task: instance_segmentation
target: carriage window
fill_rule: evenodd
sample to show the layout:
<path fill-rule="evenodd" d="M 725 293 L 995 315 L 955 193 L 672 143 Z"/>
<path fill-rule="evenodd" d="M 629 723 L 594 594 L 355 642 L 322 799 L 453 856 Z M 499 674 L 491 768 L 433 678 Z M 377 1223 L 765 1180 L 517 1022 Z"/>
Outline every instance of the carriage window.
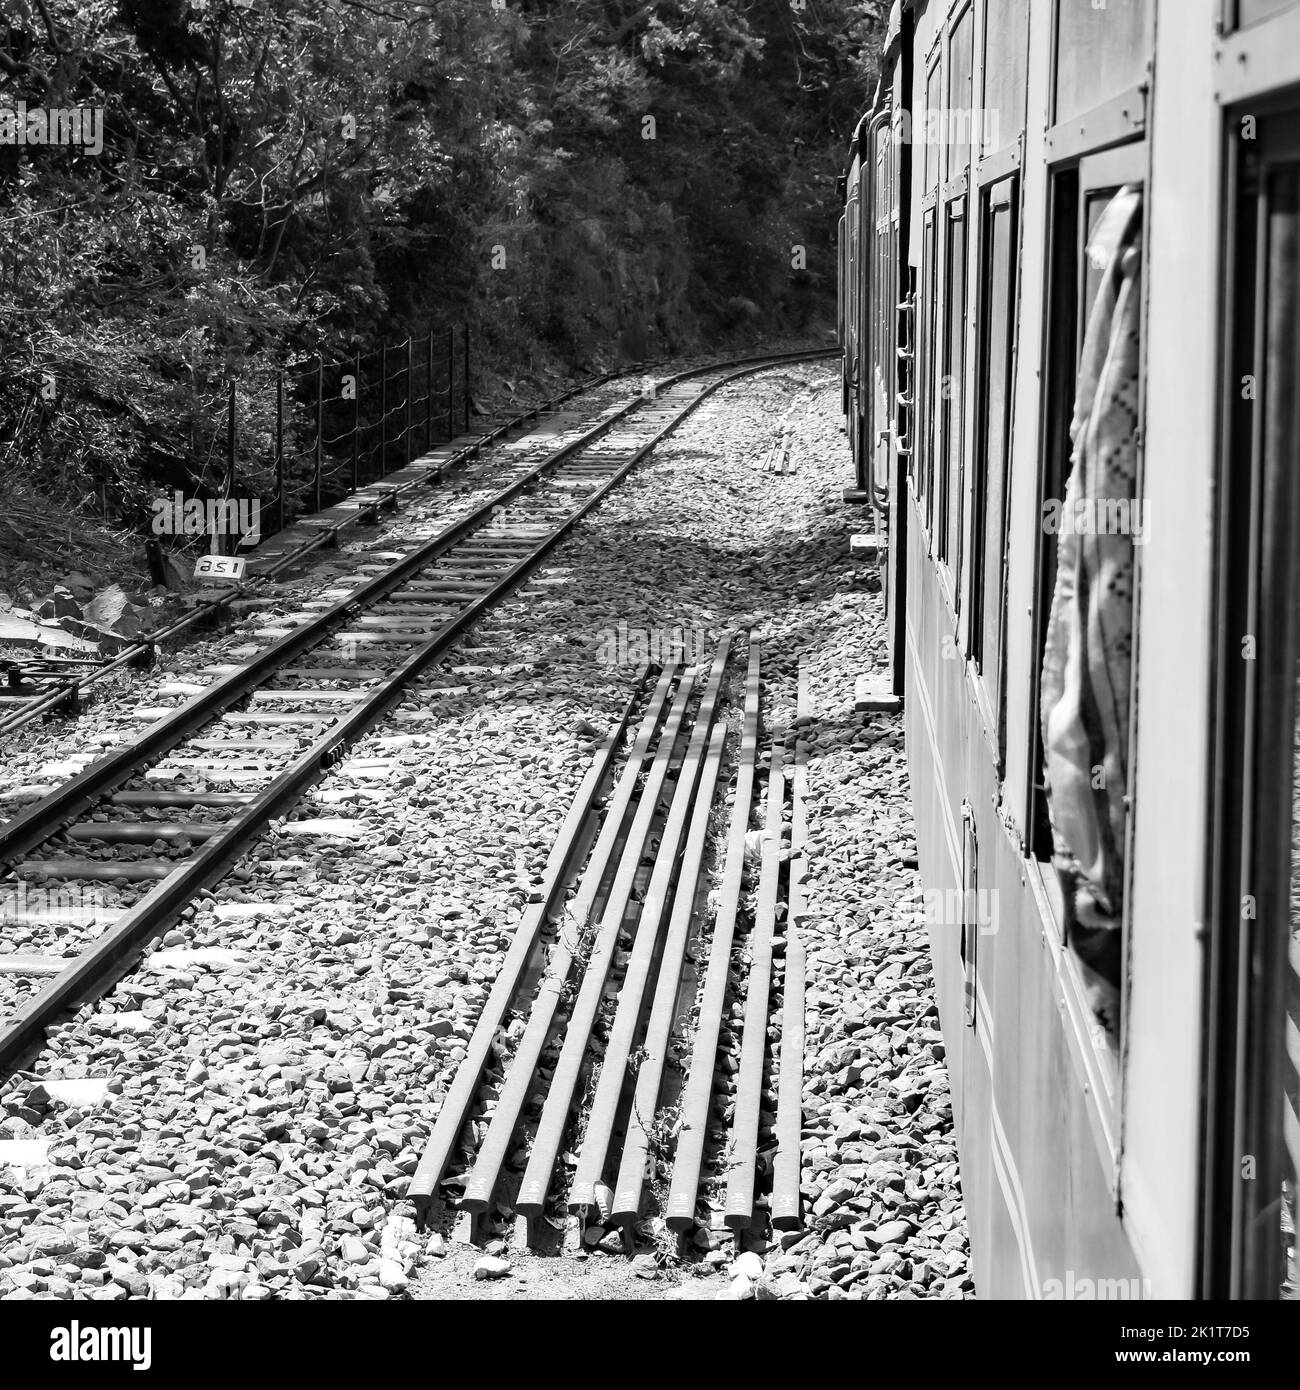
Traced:
<path fill-rule="evenodd" d="M 1066 912 L 1065 929 L 1093 1012 L 1112 1035 L 1118 1031 L 1121 979 L 1121 939 L 1127 863 L 1130 666 L 1136 550 L 1145 538 L 1136 490 L 1139 446 L 1142 201 L 1140 185 L 1108 186 L 1103 174 L 1120 162 L 1140 169 L 1140 152 L 1121 151 L 1117 157 L 1084 161 L 1077 173 L 1059 176 L 1053 210 L 1052 305 L 1072 327 L 1052 318 L 1047 451 L 1064 486 L 1058 491 L 1044 479 L 1040 581 L 1042 665 L 1038 692 L 1038 741 L 1035 853 L 1051 859 L 1060 878 Z"/>
<path fill-rule="evenodd" d="M 1257 140 L 1241 142 L 1230 265 L 1236 273 L 1225 389 L 1228 430 L 1221 470 L 1232 486 L 1220 489 L 1220 677 L 1216 697 L 1214 844 L 1209 1019 L 1212 1026 L 1210 1108 L 1206 1117 L 1208 1189 L 1203 1262 L 1205 1296 L 1257 1299 L 1297 1298 L 1296 1206 L 1300 1156 L 1300 585 L 1300 345 L 1300 114 L 1261 120 Z M 1240 390 L 1247 376 L 1255 383 L 1251 393 Z"/>
<path fill-rule="evenodd" d="M 973 55 L 973 11 L 969 6 L 951 33 L 948 65 L 949 79 L 945 144 L 948 154 L 946 178 L 952 179 L 960 176 L 970 164 L 973 110 L 972 81 Z"/>
<path fill-rule="evenodd" d="M 964 413 L 964 381 L 966 320 L 966 238 L 965 197 L 958 197 L 949 206 L 947 216 L 945 295 L 945 331 L 939 405 L 941 427 L 940 502 L 942 513 L 936 528 L 939 534 L 940 555 L 951 567 L 955 600 L 959 602 L 962 532 Z"/>
<path fill-rule="evenodd" d="M 928 525 L 933 515 L 934 363 L 936 281 L 935 212 L 931 209 L 924 218 L 922 241 L 921 288 L 918 302 L 916 321 L 918 337 L 918 387 L 915 417 L 916 448 L 919 455 L 920 503 Z"/>
<path fill-rule="evenodd" d="M 1047 286 L 1049 331 L 1042 346 L 1045 368 L 1043 443 L 1040 453 L 1040 500 L 1045 507 L 1062 499 L 1071 449 L 1069 430 L 1078 360 L 1077 341 L 1079 318 L 1078 171 L 1070 168 L 1052 178 L 1050 193 L 1050 257 Z M 1052 857 L 1052 836 L 1041 772 L 1043 760 L 1040 726 L 1039 689 L 1036 682 L 1032 690 L 1034 755 L 1031 764 L 1035 771 L 1029 819 L 1030 848 L 1036 858 L 1049 862 Z M 1046 616 L 1052 600 L 1057 562 L 1057 533 L 1042 526 L 1036 540 L 1039 549 L 1035 597 L 1035 649 L 1041 656 L 1046 630 Z"/>
<path fill-rule="evenodd" d="M 973 509 L 974 572 L 972 631 L 973 650 L 997 724 L 995 736 L 1000 761 L 1004 746 L 1002 686 L 1003 661 L 1002 636 L 1005 610 L 1006 486 L 1007 481 L 1017 252 L 1016 179 L 1006 179 L 985 196 L 979 356 L 976 488 Z"/>
<path fill-rule="evenodd" d="M 850 377 L 856 379 L 859 369 L 858 346 L 859 322 L 860 269 L 861 262 L 859 167 L 856 155 L 850 167 L 848 187 L 848 201 L 845 216 L 846 260 L 848 275 L 845 309 L 845 331 Z"/>
<path fill-rule="evenodd" d="M 1238 0 L 1237 11 L 1237 26 L 1244 27 L 1258 23 L 1287 9 L 1296 7 L 1300 0 Z"/>
<path fill-rule="evenodd" d="M 988 7 L 987 28 L 985 43 L 982 152 L 986 155 L 1009 146 L 1024 128 L 1028 47 L 1028 26 L 1029 0 L 1008 0 L 1003 5 Z"/>
<path fill-rule="evenodd" d="M 875 345 L 872 415 L 872 438 L 868 442 L 870 457 L 876 469 L 880 468 L 882 453 L 876 442 L 880 431 L 887 426 L 892 412 L 892 383 L 894 379 L 894 359 L 892 338 L 894 305 L 897 296 L 891 273 L 889 207 L 893 195 L 891 162 L 892 138 L 888 125 L 882 125 L 876 140 L 875 206 L 872 231 L 876 260 L 872 310 L 874 321 Z M 888 484 L 883 474 L 873 480 L 882 491 Z"/>
<path fill-rule="evenodd" d="M 926 104 L 921 137 L 925 151 L 924 180 L 924 190 L 928 192 L 937 188 L 940 178 L 940 155 L 942 147 L 938 139 L 932 138 L 930 127 L 942 117 L 941 78 L 940 66 L 937 59 L 928 71 L 926 87 Z"/>
<path fill-rule="evenodd" d="M 870 388 L 870 376 L 874 366 L 875 354 L 871 299 L 876 284 L 874 214 L 872 201 L 869 196 L 873 175 L 872 154 L 864 139 L 862 146 L 862 158 L 857 168 L 858 194 L 856 204 L 858 219 L 858 253 L 861 268 L 857 288 L 857 330 L 859 347 L 858 366 L 860 396 L 859 409 L 863 414 L 864 427 Z M 867 466 L 860 458 L 859 469 Z"/>
<path fill-rule="evenodd" d="M 1146 75 L 1146 64 L 1152 48 L 1152 18 L 1154 7 L 1151 0 L 1108 0 L 1100 6 L 1093 0 L 1058 0 L 1055 120 L 1056 124 L 1088 111 L 1140 83 Z"/>
<path fill-rule="evenodd" d="M 838 275 L 837 298 L 837 321 L 839 342 L 841 347 L 845 346 L 844 315 L 844 304 L 845 286 L 847 271 L 846 260 L 845 217 L 841 214 L 837 227 L 837 255 Z"/>

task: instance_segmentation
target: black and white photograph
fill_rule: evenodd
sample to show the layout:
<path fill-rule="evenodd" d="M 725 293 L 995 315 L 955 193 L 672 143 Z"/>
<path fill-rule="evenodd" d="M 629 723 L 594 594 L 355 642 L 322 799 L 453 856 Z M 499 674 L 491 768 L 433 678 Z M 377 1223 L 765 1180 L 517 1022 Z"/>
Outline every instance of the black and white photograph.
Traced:
<path fill-rule="evenodd" d="M 1294 1365 L 1300 1117 L 1300 0 L 0 0 L 0 1355 L 14 1377 L 248 1375 L 251 1338 L 285 1344 L 303 1376 L 383 1375 L 375 1350 L 398 1336 L 415 1359 L 462 1323 L 521 1357 L 547 1326 L 500 1304 L 843 1302 L 949 1305 L 839 1321 L 811 1352 L 948 1373 L 1162 1364 Z M 671 1346 L 735 1315 L 670 1312 Z"/>

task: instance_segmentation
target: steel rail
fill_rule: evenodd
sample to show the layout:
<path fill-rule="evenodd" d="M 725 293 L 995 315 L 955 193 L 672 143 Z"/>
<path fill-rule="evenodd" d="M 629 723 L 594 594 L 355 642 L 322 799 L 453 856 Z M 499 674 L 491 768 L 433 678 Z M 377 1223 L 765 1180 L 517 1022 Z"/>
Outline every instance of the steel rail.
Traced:
<path fill-rule="evenodd" d="M 515 1205 L 516 1211 L 525 1216 L 541 1215 L 598 1010 L 623 925 L 669 769 L 686 726 L 685 710 L 695 682 L 689 673 L 684 675 L 641 791 L 621 856 L 587 955 L 579 991 L 566 1019 L 564 1039 L 552 1076 Z M 556 992 L 565 983 L 553 969 L 547 982 Z"/>
<path fill-rule="evenodd" d="M 704 767 L 731 647 L 731 636 L 724 636 L 719 644 L 708 683 L 698 709 L 692 734 L 676 783 L 665 824 L 660 833 L 654 868 L 637 917 L 633 945 L 622 976 L 616 1014 L 601 1059 L 599 1079 L 588 1110 L 584 1137 L 567 1200 L 571 1212 L 595 1205 L 595 1186 L 602 1176 L 644 999 L 672 897 L 678 857 Z M 598 1007 L 603 979 L 594 996 Z"/>
<path fill-rule="evenodd" d="M 498 582 L 466 606 L 405 660 L 381 687 L 366 693 L 342 719 L 326 728 L 297 759 L 192 857 L 180 863 L 149 895 L 127 911 L 92 946 L 35 996 L 0 1030 L 0 1070 L 11 1069 L 24 1050 L 36 1042 L 52 1021 L 62 1012 L 125 972 L 141 944 L 169 924 L 196 894 L 216 882 L 270 822 L 343 757 L 347 748 L 382 718 L 414 679 L 438 659 L 460 634 L 517 585 L 590 508 L 594 498 L 585 503 Z"/>
<path fill-rule="evenodd" d="M 395 506 L 398 498 L 427 484 L 439 482 L 448 472 L 497 444 L 512 431 L 545 414 L 551 414 L 571 398 L 624 376 L 642 375 L 660 363 L 637 364 L 625 371 L 602 373 L 578 383 L 546 401 L 513 416 L 454 452 L 435 472 L 397 484 L 381 477 L 346 495 L 335 506 L 364 497 L 355 514 L 318 528 L 318 533 L 255 577 L 268 579 L 318 549 L 336 544 L 341 532 L 377 515 L 384 505 Z M 67 683 L 0 718 L 0 738 L 43 715 L 52 714 L 64 706 L 76 703 L 87 690 L 111 673 L 148 661 L 159 645 L 200 622 L 215 620 L 230 604 L 240 598 L 242 590 L 232 589 L 208 600 L 168 626 L 145 634 L 81 679 Z M 809 350 L 731 360 L 733 364 L 808 360 L 839 354 L 839 349 Z M 702 373 L 726 364 L 714 364 L 679 374 Z M 411 467 L 433 450 L 409 461 L 404 467 Z"/>
<path fill-rule="evenodd" d="M 60 1014 L 106 987 L 129 968 L 142 944 L 169 925 L 197 893 L 215 883 L 280 811 L 292 803 L 342 757 L 348 746 L 382 718 L 409 683 L 439 658 L 458 636 L 504 596 L 513 591 L 542 559 L 666 436 L 712 393 L 729 382 L 774 364 L 767 360 L 719 374 L 679 409 L 526 555 L 449 620 L 373 691 L 362 692 L 347 716 L 324 729 L 298 759 L 262 792 L 252 796 L 241 812 L 103 934 L 0 1029 L 0 1069 L 10 1068 Z M 110 791 L 148 758 L 137 744 L 101 760 L 29 810 L 47 809 L 44 833 L 35 833 L 36 817 L 25 813 L 4 826 L 0 841 L 10 859 L 42 841 Z M 210 696 L 207 692 L 176 712 L 188 732 L 204 721 L 193 707 Z M 147 737 L 175 727 L 170 716 L 145 733 Z M 391 587 L 400 582 L 390 570 L 377 577 Z M 297 629 L 280 640 L 290 644 L 300 635 Z M 404 573 L 414 556 L 394 567 Z M 50 814 L 50 805 L 58 806 L 58 818 Z M 167 743 L 169 749 L 183 734 Z"/>
<path fill-rule="evenodd" d="M 727 730 L 720 722 L 714 729 L 687 840 L 671 919 L 665 941 L 643 1046 L 643 1059 L 638 1069 L 609 1218 L 623 1225 L 635 1223 L 639 1216 L 650 1144 L 650 1131 L 658 1105 L 690 929 L 696 915 L 696 902 L 716 786 L 724 754 Z"/>
<path fill-rule="evenodd" d="M 530 906 L 517 927 L 447 1095 L 446 1095 L 407 1194 L 417 1201 L 417 1211 L 424 1212 L 417 1195 L 427 1186 L 427 1200 L 445 1168 L 467 1119 L 496 1034 L 512 1004 L 544 928 L 556 906 L 557 900 L 576 870 L 582 831 L 613 773 L 614 759 L 635 707 L 642 696 L 650 668 L 642 666 L 618 723 L 611 729 L 590 764 L 558 832 L 544 871 L 539 900 Z"/>
<path fill-rule="evenodd" d="M 773 1227 L 779 1230 L 800 1229 L 802 1102 L 805 1033 L 805 992 L 806 954 L 799 927 L 806 911 L 807 818 L 806 813 L 807 762 L 806 721 L 811 713 L 807 662 L 801 658 L 798 673 L 797 718 L 795 761 L 791 795 L 791 854 L 788 867 L 787 916 L 776 1126 L 776 1147 L 771 1205 Z"/>
<path fill-rule="evenodd" d="M 581 948 L 602 881 L 619 842 L 653 738 L 678 669 L 674 663 L 665 669 L 614 801 L 607 813 L 577 896 L 568 907 L 574 925 L 572 933 L 562 929 L 548 962 L 508 1075 L 497 1100 L 496 1110 L 467 1180 L 460 1208 L 477 1213 L 488 1209 L 533 1079 L 536 1067 L 551 1030 L 573 960 Z M 677 739 L 678 725 L 690 690 L 689 678 L 683 678 L 664 722 L 651 774 L 666 769 L 666 759 Z M 630 854 L 631 830 L 622 847 L 622 857 Z"/>
<path fill-rule="evenodd" d="M 335 544 L 343 531 L 377 515 L 380 509 L 422 486 L 441 481 L 447 474 L 496 444 L 514 430 L 545 413 L 553 413 L 573 396 L 595 389 L 623 375 L 636 375 L 645 368 L 634 368 L 625 373 L 608 372 L 586 379 L 540 405 L 515 415 L 454 452 L 433 473 L 401 483 L 376 480 L 344 496 L 337 505 L 362 498 L 355 514 L 318 529 L 318 534 L 296 546 L 292 552 L 256 575 L 257 580 L 268 579 L 320 548 Z M 170 625 L 146 634 L 82 679 L 67 684 L 0 719 L 0 737 L 76 698 L 110 673 L 144 661 L 161 643 L 202 621 L 214 619 L 242 594 L 237 588 L 210 599 Z M 411 467 L 434 450 L 426 450 L 426 454 L 410 460 L 405 467 Z"/>
<path fill-rule="evenodd" d="M 640 404 L 636 398 L 542 460 L 480 506 L 446 528 L 313 619 L 297 627 L 146 730 L 137 741 L 105 756 L 0 826 L 0 870 L 11 867 L 16 860 L 96 803 L 103 793 L 184 740 L 191 733 L 265 683 L 271 674 L 332 635 L 335 629 L 393 591 L 460 540 L 493 518 L 494 509 L 508 504 L 546 472 L 605 433 Z"/>
<path fill-rule="evenodd" d="M 701 393 L 642 445 L 600 486 L 494 584 L 447 622 L 376 689 L 363 694 L 346 717 L 326 729 L 287 771 L 283 772 L 218 835 L 164 879 L 153 893 L 127 912 L 63 973 L 37 994 L 0 1031 L 0 1070 L 11 1066 L 16 1058 L 42 1034 L 51 1020 L 92 989 L 113 978 L 140 943 L 172 921 L 192 896 L 216 881 L 284 806 L 288 806 L 342 757 L 348 746 L 382 718 L 408 684 L 448 649 L 461 633 L 515 588 L 572 529 L 657 443 L 689 414 L 706 393 Z"/>
<path fill-rule="evenodd" d="M 787 941 L 784 980 L 783 1012 L 776 1131 L 777 1145 L 771 1206 L 773 1227 L 778 1230 L 801 1230 L 801 1153 L 803 1069 L 805 1038 L 805 999 L 806 953 L 804 945 L 796 934 Z"/>
<path fill-rule="evenodd" d="M 609 432 L 614 426 L 645 404 L 645 398 L 637 397 L 601 417 L 592 427 L 551 453 L 494 496 L 308 622 L 300 625 L 144 731 L 140 738 L 107 755 L 0 825 L 0 871 L 10 868 L 19 859 L 97 802 L 104 794 L 183 741 L 190 734 L 244 698 L 288 662 L 333 635 L 334 630 L 398 588 L 409 578 L 485 523 L 550 470 Z M 633 459 L 629 468 L 717 388 L 768 363 L 734 370 L 702 390 Z M 665 387 L 718 367 L 685 371 L 663 381 Z M 612 480 L 620 482 L 626 467 Z"/>
<path fill-rule="evenodd" d="M 640 375 L 660 364 L 653 362 L 633 366 L 624 372 L 606 372 L 582 381 L 546 401 L 513 416 L 454 452 L 435 472 L 397 484 L 380 478 L 345 496 L 334 506 L 363 498 L 354 515 L 317 528 L 319 532 L 255 578 L 268 579 L 318 549 L 335 544 L 343 531 L 377 515 L 380 509 L 424 485 L 440 481 L 446 474 L 498 443 L 512 431 L 545 414 L 552 414 L 569 399 L 624 376 Z M 214 620 L 242 595 L 240 590 L 233 589 L 213 597 L 167 627 L 150 632 L 98 666 L 96 670 L 49 693 L 0 718 L 0 738 L 32 721 L 78 700 L 83 693 L 111 673 L 147 661 L 159 645 L 201 621 Z M 840 355 L 839 348 L 799 350 L 730 360 L 732 365 L 811 360 Z M 726 362 L 693 368 L 664 382 L 717 369 Z M 432 450 L 403 466 L 411 467 Z"/>
<path fill-rule="evenodd" d="M 760 875 L 752 931 L 749 939 L 750 963 L 746 986 L 741 1053 L 729 1145 L 730 1159 L 724 1220 L 739 1231 L 752 1225 L 757 1146 L 762 1102 L 763 1067 L 767 1049 L 768 1015 L 773 955 L 773 936 L 780 875 L 781 834 L 784 800 L 783 746 L 778 743 L 772 747 L 767 792 L 767 803 Z"/>
<path fill-rule="evenodd" d="M 680 1106 L 681 1123 L 665 1216 L 666 1224 L 673 1230 L 688 1230 L 694 1223 L 713 1084 L 713 1078 L 730 966 L 730 958 L 744 869 L 745 849 L 753 794 L 760 719 L 760 649 L 751 637 L 743 729 L 727 848 L 705 980 L 701 993 L 698 1020 L 689 1071 Z"/>

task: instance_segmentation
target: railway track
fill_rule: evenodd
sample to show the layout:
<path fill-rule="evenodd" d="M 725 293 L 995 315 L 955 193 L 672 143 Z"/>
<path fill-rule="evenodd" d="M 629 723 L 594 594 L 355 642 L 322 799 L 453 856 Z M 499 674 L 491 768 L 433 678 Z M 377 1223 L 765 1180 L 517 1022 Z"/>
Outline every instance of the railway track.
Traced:
<path fill-rule="evenodd" d="M 13 1070 L 66 1011 L 98 996 L 131 967 L 145 945 L 168 927 L 200 892 L 216 883 L 270 825 L 392 709 L 410 683 L 431 669 L 463 632 L 520 585 L 556 544 L 711 393 L 729 381 L 768 366 L 826 356 L 824 352 L 778 354 L 679 373 L 659 383 L 657 394 L 610 410 L 532 463 L 490 498 L 421 543 L 356 577 L 349 591 L 295 613 L 264 650 L 241 664 L 215 668 L 212 684 L 160 717 L 127 745 L 109 753 L 0 825 L 0 913 L 7 927 L 21 925 L 29 941 L 22 957 L 0 956 L 0 967 L 21 990 L 17 1007 L 0 1021 L 0 1069 Z"/>
<path fill-rule="evenodd" d="M 349 530 L 379 523 L 380 517 L 490 450 L 530 424 L 554 414 L 572 400 L 618 379 L 621 374 L 608 372 L 588 378 L 543 403 L 486 427 L 457 444 L 454 438 L 384 478 L 371 482 L 320 514 L 294 523 L 250 560 L 248 588 L 217 589 L 171 622 L 141 635 L 112 656 L 71 659 L 46 656 L 0 662 L 0 739 L 14 734 L 35 720 L 79 713 L 97 685 L 118 672 L 151 668 L 165 644 L 227 620 L 234 606 L 322 548 L 337 548 Z M 637 370 L 654 370 L 653 362 Z"/>

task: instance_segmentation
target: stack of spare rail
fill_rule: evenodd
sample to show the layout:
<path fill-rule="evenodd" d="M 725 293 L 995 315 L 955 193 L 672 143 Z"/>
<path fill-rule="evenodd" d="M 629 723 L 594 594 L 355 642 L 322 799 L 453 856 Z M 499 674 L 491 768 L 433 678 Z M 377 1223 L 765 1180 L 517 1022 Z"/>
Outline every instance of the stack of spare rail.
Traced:
<path fill-rule="evenodd" d="M 749 831 L 760 774 L 760 650 L 750 637 L 742 706 L 727 724 L 728 668 L 736 642 L 728 635 L 708 668 L 643 670 L 622 717 L 594 757 L 552 850 L 541 887 L 518 927 L 408 1190 L 423 1225 L 439 1200 L 465 1214 L 522 1217 L 530 1240 L 539 1233 L 534 1218 L 570 1211 L 621 1232 L 630 1251 L 638 1223 L 648 1216 L 683 1234 L 721 1208 L 738 1239 L 770 1213 L 778 1228 L 798 1227 L 803 1043 L 803 952 L 795 934 L 802 886 L 804 745 L 771 748 L 759 832 Z M 751 913 L 744 912 L 748 834 L 762 845 Z M 743 1015 L 736 1058 L 719 1065 L 725 1022 L 733 1011 Z M 800 673 L 800 724 L 807 723 L 806 682 Z M 786 792 L 795 795 L 790 827 L 786 828 Z M 783 1028 L 772 1024 L 783 991 Z M 711 829 L 724 824 L 716 854 Z M 709 1203 L 709 1186 L 726 1202 Z M 775 1112 L 764 1104 L 776 1089 Z"/>

